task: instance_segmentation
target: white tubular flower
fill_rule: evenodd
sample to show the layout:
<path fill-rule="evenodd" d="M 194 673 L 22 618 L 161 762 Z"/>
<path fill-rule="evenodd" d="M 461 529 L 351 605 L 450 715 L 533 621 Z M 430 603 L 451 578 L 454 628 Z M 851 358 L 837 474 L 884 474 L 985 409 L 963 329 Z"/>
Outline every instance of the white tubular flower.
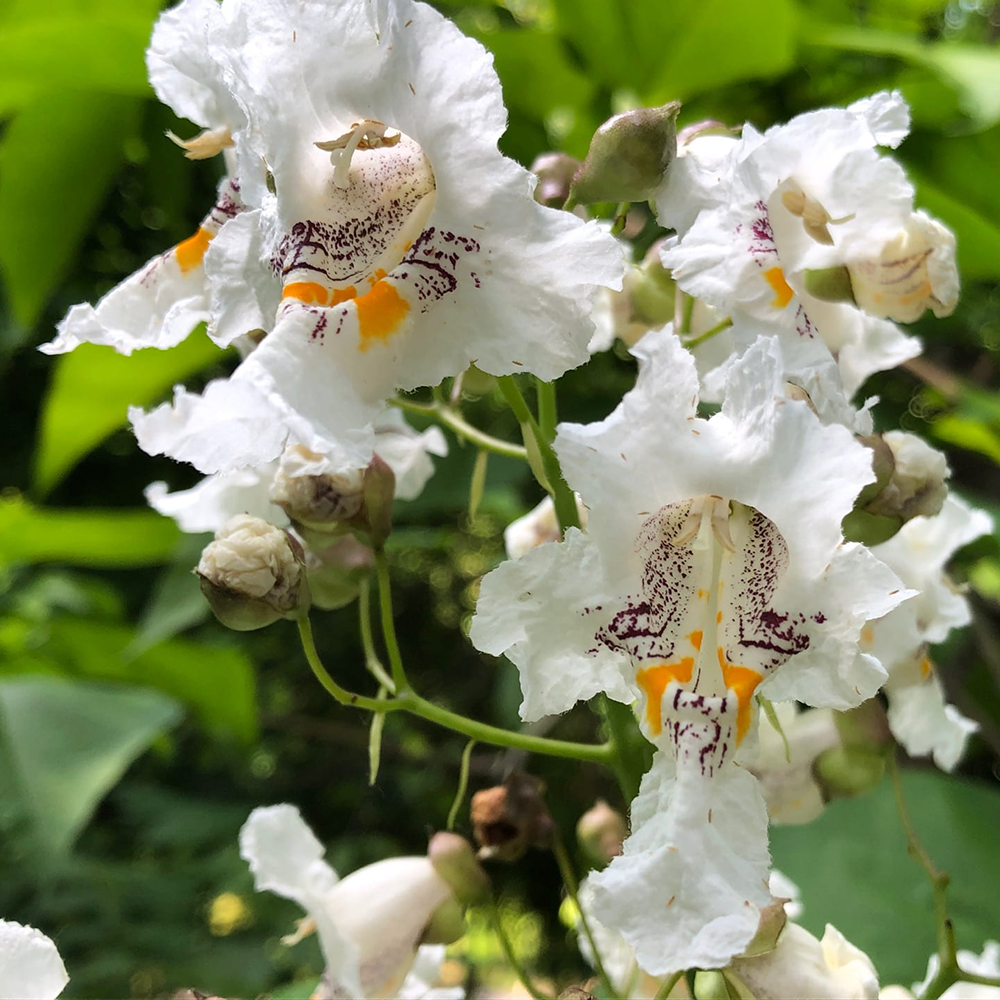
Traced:
<path fill-rule="evenodd" d="M 157 257 L 106 294 L 96 305 L 75 304 L 58 325 L 56 339 L 40 348 L 45 354 L 65 354 L 85 342 L 110 346 L 125 356 L 141 348 L 170 348 L 184 340 L 199 323 L 210 320 L 209 299 L 203 262 L 208 247 L 223 226 L 243 209 L 236 178 L 226 177 L 219 185 L 217 201 L 194 235 Z M 203 126 L 207 130 L 190 142 L 176 141 L 187 149 L 189 158 L 204 158 L 231 146 L 229 125 L 239 113 L 223 85 L 219 70 L 207 51 L 207 35 L 212 25 L 221 20 L 221 10 L 215 0 L 185 0 L 179 6 L 162 14 L 155 26 L 147 55 L 148 76 L 159 98 L 181 116 Z"/>
<path fill-rule="evenodd" d="M 293 806 L 280 805 L 255 809 L 240 831 L 240 855 L 250 864 L 258 891 L 270 891 L 299 903 L 315 923 L 329 978 L 334 988 L 351 997 L 395 997 L 414 960 L 421 937 L 434 912 L 453 895 L 451 889 L 426 857 L 394 857 L 362 868 L 341 880 L 323 859 L 324 849 Z"/>
<path fill-rule="evenodd" d="M 35 928 L 11 921 L 0 920 L 0 1000 L 54 1000 L 62 991 L 70 979 L 53 941 Z"/>
<path fill-rule="evenodd" d="M 213 33 L 211 46 L 249 123 L 233 133 L 249 202 L 261 209 L 233 232 L 236 252 L 227 252 L 228 234 L 214 250 L 234 268 L 247 247 L 257 248 L 254 300 L 281 299 L 268 335 L 231 379 L 256 386 L 264 402 L 258 420 L 301 421 L 328 442 L 370 422 L 384 399 L 399 389 L 433 385 L 475 363 L 491 375 L 530 371 L 549 381 L 588 359 L 591 302 L 599 286 L 620 286 L 623 260 L 614 240 L 597 226 L 533 201 L 534 176 L 500 154 L 495 146 L 507 122 L 499 83 L 484 48 L 427 5 L 404 0 L 376 5 L 354 0 L 331 5 L 322 0 L 233 0 L 223 5 L 223 26 Z M 163 440 L 154 447 L 204 467 L 206 463 Z M 251 170 L 264 159 L 277 195 Z M 312 450 L 322 450 L 304 430 L 297 436 Z M 214 472 L 241 463 L 216 457 Z M 225 340 L 239 329 L 227 321 L 218 339 Z M 276 457 L 261 446 L 256 462 Z"/>
<path fill-rule="evenodd" d="M 981 955 L 965 950 L 957 951 L 958 963 L 962 969 L 976 975 L 995 977 L 1000 977 L 1000 943 L 994 940 L 988 940 L 985 944 Z M 941 995 L 941 1000 L 1000 1000 L 1000 987 L 996 987 L 966 982 L 959 982 L 951 985 Z M 939 968 L 939 959 L 937 955 L 932 955 L 929 960 L 927 974 L 923 981 L 913 985 L 913 993 L 917 996 L 921 996 L 937 973 Z"/>
<path fill-rule="evenodd" d="M 771 824 L 777 825 L 809 823 L 820 815 L 825 807 L 822 790 L 813 773 L 813 765 L 817 757 L 826 750 L 840 745 L 841 741 L 832 709 L 798 710 L 794 703 L 783 702 L 772 706 L 781 727 L 781 734 L 769 723 L 762 724 L 759 731 L 759 754 L 749 767 L 759 780 Z"/>
<path fill-rule="evenodd" d="M 879 990 L 877 973 L 868 955 L 849 942 L 833 926 L 828 924 L 821 942 L 798 924 L 788 923 L 782 931 L 774 950 L 752 958 L 736 958 L 726 972 L 726 977 L 732 981 L 740 996 L 766 997 L 770 1000 L 799 1000 L 806 997 L 816 1000 L 877 1000 Z"/>
<path fill-rule="evenodd" d="M 945 572 L 945 564 L 958 549 L 993 529 L 991 518 L 983 511 L 973 509 L 951 494 L 935 517 L 918 516 L 907 522 L 893 538 L 875 547 L 874 552 L 918 595 L 876 622 L 870 623 L 862 633 L 865 643 L 890 672 L 886 687 L 889 702 L 888 721 L 894 736 L 912 756 L 932 754 L 937 767 L 951 771 L 961 758 L 968 737 L 978 726 L 944 701 L 944 692 L 926 653 L 926 645 L 942 642 L 952 629 L 969 624 L 971 616 L 966 598 L 953 587 Z"/>
<path fill-rule="evenodd" d="M 861 546 L 842 543 L 839 524 L 871 474 L 869 456 L 843 426 L 824 426 L 804 402 L 785 398 L 781 353 L 773 338 L 761 340 L 731 368 L 723 410 L 707 421 L 696 417 L 698 390 L 693 361 L 668 329 L 645 336 L 634 352 L 642 361 L 637 386 L 606 421 L 586 426 L 561 425 L 555 444 L 565 475 L 591 511 L 586 535 L 572 528 L 562 543 L 543 545 L 485 577 L 470 637 L 478 648 L 496 655 L 505 651 L 520 669 L 525 720 L 568 710 L 577 701 L 602 691 L 619 701 L 641 700 L 640 721 L 647 736 L 660 750 L 632 808 L 632 837 L 606 870 L 593 877 L 605 923 L 624 934 L 645 970 L 660 976 L 685 967 L 719 968 L 744 947 L 756 931 L 759 907 L 767 903 L 766 811 L 755 779 L 733 759 L 754 741 L 757 687 L 773 698 L 846 709 L 875 694 L 886 676 L 878 661 L 856 649 L 865 619 L 886 613 L 907 595 L 893 574 Z"/>
<path fill-rule="evenodd" d="M 272 485 L 280 470 L 283 476 L 330 475 L 346 476 L 364 469 L 353 453 L 336 448 L 324 455 L 316 455 L 293 445 L 286 452 L 290 460 L 275 461 L 259 466 L 210 475 L 188 490 L 168 492 L 165 482 L 156 482 L 147 487 L 145 495 L 150 505 L 159 512 L 174 519 L 184 532 L 216 531 L 233 516 L 246 512 L 280 526 L 289 524 L 287 515 L 271 498 Z M 396 478 L 395 496 L 403 501 L 418 497 L 435 469 L 430 456 L 447 455 L 447 443 L 440 429 L 435 427 L 419 432 L 410 427 L 397 409 L 391 408 L 383 412 L 374 423 L 375 452 L 392 468 Z M 303 461 L 303 454 L 311 455 L 311 461 Z"/>
<path fill-rule="evenodd" d="M 742 139 L 721 156 L 717 150 L 705 169 L 685 169 L 690 156 L 676 159 L 657 204 L 664 224 L 676 226 L 679 236 L 662 256 L 681 289 L 736 318 L 745 313 L 779 327 L 790 371 L 802 369 L 823 345 L 838 360 L 846 389 L 851 394 L 870 373 L 892 367 L 920 352 L 917 340 L 904 336 L 885 316 L 902 319 L 904 308 L 917 316 L 928 304 L 941 314 L 953 309 L 958 292 L 953 249 L 943 228 L 912 209 L 913 191 L 898 163 L 875 152 L 878 145 L 897 146 L 908 130 L 908 109 L 899 94 L 883 92 L 844 109 L 825 109 L 805 114 L 761 134 L 746 124 Z M 851 277 L 843 271 L 843 288 L 837 294 L 807 285 L 807 275 L 840 268 L 869 283 L 859 299 L 851 291 Z M 909 266 L 897 269 L 893 250 L 906 246 Z M 877 294 L 882 296 L 871 313 L 863 306 Z M 737 341 L 737 351 L 750 345 Z"/>
<path fill-rule="evenodd" d="M 560 539 L 561 533 L 552 498 L 548 495 L 526 514 L 510 523 L 504 531 L 504 546 L 509 559 L 518 559 L 537 546 Z M 576 500 L 577 511 L 582 525 L 586 527 L 588 512 L 577 495 Z"/>

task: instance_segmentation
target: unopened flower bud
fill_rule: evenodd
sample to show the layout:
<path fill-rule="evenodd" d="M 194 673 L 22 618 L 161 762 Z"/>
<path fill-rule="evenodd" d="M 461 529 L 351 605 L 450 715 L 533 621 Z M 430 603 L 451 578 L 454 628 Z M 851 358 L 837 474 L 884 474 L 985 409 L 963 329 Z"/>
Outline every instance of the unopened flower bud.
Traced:
<path fill-rule="evenodd" d="M 628 834 L 628 828 L 624 817 L 601 798 L 577 822 L 576 832 L 579 845 L 590 861 L 598 868 L 603 868 L 615 857 L 621 854 L 623 843 Z"/>
<path fill-rule="evenodd" d="M 308 548 L 305 553 L 305 565 L 313 605 L 324 610 L 335 610 L 345 606 L 355 599 L 374 567 L 374 554 L 370 547 L 352 535 L 336 535 L 332 539 L 317 532 L 307 533 Z"/>
<path fill-rule="evenodd" d="M 369 535 L 375 544 L 382 543 L 391 531 L 391 508 L 396 479 L 390 466 L 376 454 L 366 467 L 347 468 L 335 472 L 324 471 L 325 459 L 299 445 L 287 450 L 272 483 L 270 492 L 271 500 L 282 508 L 296 527 L 307 533 L 311 544 L 314 533 L 329 535 L 353 530 Z"/>
<path fill-rule="evenodd" d="M 535 200 L 544 205 L 555 208 L 561 208 L 569 196 L 571 183 L 575 174 L 581 165 L 579 160 L 563 152 L 549 152 L 538 155 L 529 169 L 539 178 L 534 194 Z"/>
<path fill-rule="evenodd" d="M 592 138 L 586 158 L 574 177 L 570 193 L 574 200 L 582 204 L 601 202 L 647 201 L 653 196 L 676 153 L 676 120 L 680 102 L 671 102 L 660 107 L 637 109 L 614 116 L 599 127 Z"/>
<path fill-rule="evenodd" d="M 464 905 L 471 905 L 482 902 L 488 898 L 490 893 L 490 879 L 479 864 L 471 844 L 464 838 L 451 832 L 441 831 L 433 835 L 429 843 L 427 855 L 435 871 L 450 887 L 456 898 Z"/>
<path fill-rule="evenodd" d="M 880 783 L 884 774 L 886 759 L 884 753 L 863 746 L 833 747 L 819 756 L 815 764 L 815 774 L 828 799 L 852 797 L 869 792 Z"/>
<path fill-rule="evenodd" d="M 539 545 L 561 539 L 561 533 L 552 498 L 547 495 L 538 505 L 526 514 L 512 522 L 504 531 L 504 543 L 508 558 L 518 559 Z M 577 495 L 576 505 L 582 527 L 586 526 L 588 512 Z"/>
<path fill-rule="evenodd" d="M 200 577 L 202 590 L 217 618 L 229 628 L 244 631 L 264 627 L 281 618 L 293 618 L 309 607 L 309 591 L 305 576 L 303 552 L 297 541 L 287 532 L 251 515 L 237 515 L 229 520 L 216 534 L 215 539 L 204 550 L 195 572 Z"/>
<path fill-rule="evenodd" d="M 510 862 L 519 859 L 529 846 L 546 847 L 550 844 L 554 830 L 553 823 L 544 800 L 545 785 L 536 777 L 513 771 L 502 785 L 483 790 L 473 795 L 471 803 L 471 816 L 474 840 L 479 847 L 478 858 Z"/>
<path fill-rule="evenodd" d="M 877 258 L 851 265 L 849 269 L 854 296 L 859 306 L 871 315 L 906 323 L 916 321 L 928 307 L 939 317 L 948 316 L 953 312 L 958 299 L 959 282 L 955 258 L 955 237 L 948 229 L 924 213 L 914 212 L 905 228 L 892 240 L 885 245 Z"/>
<path fill-rule="evenodd" d="M 648 329 L 659 328 L 674 318 L 676 287 L 670 272 L 662 263 L 660 253 L 662 241 L 658 241 L 652 245 L 639 266 L 627 272 L 623 292 L 628 295 L 630 307 L 629 316 L 630 322 L 642 325 Z"/>

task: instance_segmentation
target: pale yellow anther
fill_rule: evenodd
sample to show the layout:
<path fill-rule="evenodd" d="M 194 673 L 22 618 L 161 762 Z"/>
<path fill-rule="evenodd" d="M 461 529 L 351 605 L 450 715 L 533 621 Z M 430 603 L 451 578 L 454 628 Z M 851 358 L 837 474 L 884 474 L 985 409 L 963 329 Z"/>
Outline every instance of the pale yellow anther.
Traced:
<path fill-rule="evenodd" d="M 331 154 L 331 162 L 334 167 L 334 184 L 343 190 L 350 186 L 349 170 L 354 152 L 359 149 L 364 150 L 395 146 L 400 140 L 402 134 L 396 131 L 391 135 L 385 135 L 389 126 L 374 120 L 363 120 L 352 125 L 351 130 L 334 139 L 313 143 L 316 147 Z"/>
<path fill-rule="evenodd" d="M 299 919 L 295 922 L 296 930 L 292 933 L 284 936 L 280 939 L 282 944 L 288 947 L 293 946 L 312 934 L 316 931 L 316 925 L 314 920 L 310 917 L 304 917 Z"/>
<path fill-rule="evenodd" d="M 781 193 L 781 203 L 793 215 L 802 219 L 804 229 L 811 238 L 822 245 L 833 245 L 834 241 L 828 227 L 831 224 L 838 224 L 849 221 L 854 215 L 849 215 L 839 219 L 833 219 L 822 205 L 800 190 L 792 188 Z"/>
<path fill-rule="evenodd" d="M 692 500 L 689 510 L 679 532 L 670 540 L 673 545 L 678 546 L 693 544 L 695 548 L 704 548 L 707 544 L 707 529 L 711 531 L 720 545 L 730 552 L 735 551 L 735 546 L 730 535 L 728 522 L 730 514 L 729 500 L 713 495 L 703 495 Z"/>
<path fill-rule="evenodd" d="M 233 147 L 234 143 L 228 126 L 221 126 L 214 129 L 206 129 L 190 139 L 184 140 L 169 130 L 165 133 L 168 138 L 177 145 L 185 150 L 186 159 L 197 160 L 212 158 L 225 149 Z"/>

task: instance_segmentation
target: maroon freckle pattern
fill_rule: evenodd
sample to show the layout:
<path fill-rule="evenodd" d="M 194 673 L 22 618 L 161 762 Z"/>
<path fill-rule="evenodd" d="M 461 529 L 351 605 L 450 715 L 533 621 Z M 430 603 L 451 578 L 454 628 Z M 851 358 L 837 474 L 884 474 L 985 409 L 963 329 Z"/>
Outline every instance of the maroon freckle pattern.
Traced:
<path fill-rule="evenodd" d="M 724 615 L 716 636 L 729 663 L 751 669 L 764 676 L 809 647 L 808 622 L 822 624 L 826 619 L 822 612 L 811 614 L 776 609 L 771 602 L 788 564 L 788 547 L 773 522 L 756 510 L 745 508 L 746 520 L 733 516 L 730 521 L 736 552 L 724 554 L 720 570 Z M 644 562 L 639 593 L 626 596 L 622 609 L 595 633 L 595 645 L 587 652 L 594 656 L 603 648 L 627 654 L 634 665 L 674 660 L 677 641 L 688 617 L 692 603 L 698 600 L 692 545 L 673 543 L 687 521 L 692 501 L 667 505 L 643 523 L 634 546 Z M 664 729 L 682 759 L 695 762 L 703 774 L 711 775 L 724 759 L 734 739 L 738 705 L 728 696 L 708 696 L 699 691 L 706 685 L 698 672 L 688 688 L 675 687 L 669 710 L 664 713 Z M 583 608 L 584 616 L 600 608 Z"/>
<path fill-rule="evenodd" d="M 226 178 L 220 186 L 218 200 L 201 222 L 200 227 L 214 236 L 228 220 L 239 214 L 245 207 L 240 199 L 239 193 L 240 189 L 238 180 L 234 178 Z M 139 282 L 144 288 L 153 289 L 158 281 L 157 273 L 162 263 L 173 254 L 174 247 L 149 262 L 139 278 Z"/>

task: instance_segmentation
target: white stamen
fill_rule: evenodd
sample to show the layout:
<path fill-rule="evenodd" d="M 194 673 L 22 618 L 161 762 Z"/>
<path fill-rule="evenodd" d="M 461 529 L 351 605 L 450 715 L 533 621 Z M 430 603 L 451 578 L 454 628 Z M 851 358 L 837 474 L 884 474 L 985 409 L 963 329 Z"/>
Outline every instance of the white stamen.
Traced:
<path fill-rule="evenodd" d="M 394 145 L 399 142 L 401 133 L 397 132 L 390 136 L 386 135 L 387 126 L 383 123 L 373 120 L 364 120 L 353 125 L 351 130 L 336 139 L 313 143 L 317 148 L 330 152 L 334 171 L 334 184 L 343 190 L 350 186 L 349 170 L 354 152 L 358 149 L 371 149 Z"/>

